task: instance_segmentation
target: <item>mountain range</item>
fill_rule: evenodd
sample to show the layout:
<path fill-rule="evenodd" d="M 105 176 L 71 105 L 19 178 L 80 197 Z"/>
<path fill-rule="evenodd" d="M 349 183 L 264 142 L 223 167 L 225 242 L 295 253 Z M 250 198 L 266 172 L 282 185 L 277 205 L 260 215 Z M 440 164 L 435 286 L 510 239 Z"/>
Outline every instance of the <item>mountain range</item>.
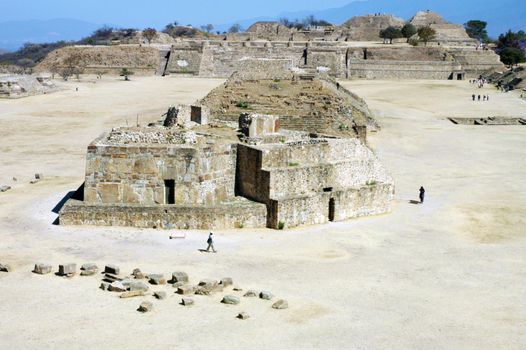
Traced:
<path fill-rule="evenodd" d="M 429 10 L 440 13 L 447 20 L 453 23 L 464 23 L 471 19 L 480 19 L 488 22 L 488 31 L 491 37 L 495 37 L 508 30 L 526 30 L 526 7 L 525 0 L 419 0 L 357 0 L 342 7 L 316 11 L 304 11 L 281 13 L 274 17 L 256 17 L 238 21 L 242 27 L 246 28 L 255 22 L 265 20 L 276 20 L 280 18 L 300 19 L 312 14 L 319 19 L 323 19 L 336 24 L 341 24 L 351 17 L 375 13 L 391 14 L 408 20 L 419 10 Z M 75 19 L 67 19 L 36 20 L 0 22 L 0 49 L 15 50 L 27 42 L 52 42 L 62 40 L 77 40 L 88 35 L 103 25 Z M 215 25 L 215 30 L 226 31 L 233 23 Z M 127 23 L 127 27 L 134 27 L 134 23 Z"/>

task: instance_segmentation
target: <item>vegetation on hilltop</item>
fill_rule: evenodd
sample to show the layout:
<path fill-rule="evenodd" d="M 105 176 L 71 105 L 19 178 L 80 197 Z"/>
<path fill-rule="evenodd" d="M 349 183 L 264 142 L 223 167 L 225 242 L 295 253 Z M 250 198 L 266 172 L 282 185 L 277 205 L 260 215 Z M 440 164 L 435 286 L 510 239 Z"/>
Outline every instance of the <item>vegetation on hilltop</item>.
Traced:
<path fill-rule="evenodd" d="M 318 20 L 312 15 L 300 20 L 296 19 L 294 20 L 290 20 L 287 18 L 283 18 L 279 19 L 279 23 L 289 28 L 294 28 L 298 30 L 305 30 L 309 28 L 314 27 L 333 26 L 330 22 L 322 19 Z"/>

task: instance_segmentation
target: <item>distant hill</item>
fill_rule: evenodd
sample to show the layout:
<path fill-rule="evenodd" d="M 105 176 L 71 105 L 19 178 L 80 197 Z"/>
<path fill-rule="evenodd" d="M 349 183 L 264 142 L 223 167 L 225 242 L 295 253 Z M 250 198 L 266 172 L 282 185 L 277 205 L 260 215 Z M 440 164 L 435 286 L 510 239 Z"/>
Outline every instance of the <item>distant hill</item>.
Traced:
<path fill-rule="evenodd" d="M 74 19 L 54 19 L 52 20 L 36 20 L 0 22 L 0 47 L 13 51 L 17 49 L 27 42 L 31 42 L 36 43 L 77 40 L 92 33 L 95 30 L 101 27 L 101 25 Z"/>
<path fill-rule="evenodd" d="M 4 49 L 0 48 L 0 55 L 2 55 L 2 54 L 10 52 L 9 50 Z"/>
<path fill-rule="evenodd" d="M 367 0 L 352 2 L 342 7 L 313 12 L 306 11 L 283 13 L 277 17 L 300 18 L 312 15 L 320 19 L 324 19 L 339 25 L 351 17 L 376 13 L 390 14 L 407 19 L 411 18 L 418 10 L 429 10 L 440 13 L 447 20 L 453 23 L 462 24 L 472 19 L 480 19 L 488 22 L 488 31 L 491 36 L 496 37 L 509 29 L 514 30 L 526 30 L 526 5 L 524 0 L 444 0 L 440 1 L 432 0 Z"/>

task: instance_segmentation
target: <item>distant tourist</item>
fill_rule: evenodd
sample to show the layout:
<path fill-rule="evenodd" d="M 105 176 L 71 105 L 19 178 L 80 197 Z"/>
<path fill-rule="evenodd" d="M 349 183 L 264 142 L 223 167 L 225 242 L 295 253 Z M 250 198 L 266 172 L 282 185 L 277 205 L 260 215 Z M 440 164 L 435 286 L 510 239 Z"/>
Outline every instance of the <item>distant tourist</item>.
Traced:
<path fill-rule="evenodd" d="M 213 252 L 216 253 L 216 251 L 214 247 L 213 240 L 213 232 L 210 232 L 207 241 L 208 246 L 206 250 L 208 252 L 209 252 L 211 248 Z"/>
<path fill-rule="evenodd" d="M 424 187 L 422 185 L 419 190 L 419 195 L 420 203 L 424 203 L 425 191 Z"/>
<path fill-rule="evenodd" d="M 481 99 L 481 95 L 478 95 L 478 101 L 482 100 Z"/>
<path fill-rule="evenodd" d="M 489 97 L 489 93 L 486 97 L 486 100 L 489 101 L 490 95 Z"/>
<path fill-rule="evenodd" d="M 486 101 L 486 95 L 483 95 L 483 101 Z"/>
<path fill-rule="evenodd" d="M 472 100 L 475 101 L 476 97 L 476 95 L 474 94 L 472 94 Z"/>

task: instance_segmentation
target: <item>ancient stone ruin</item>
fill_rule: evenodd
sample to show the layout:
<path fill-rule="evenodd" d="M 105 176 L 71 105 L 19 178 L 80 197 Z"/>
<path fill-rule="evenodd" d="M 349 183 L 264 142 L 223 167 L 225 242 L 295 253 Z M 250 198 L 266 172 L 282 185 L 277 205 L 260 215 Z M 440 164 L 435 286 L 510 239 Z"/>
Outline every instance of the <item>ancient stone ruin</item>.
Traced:
<path fill-rule="evenodd" d="M 163 122 L 146 127 L 117 128 L 100 136 L 88 146 L 85 182 L 79 199 L 69 199 L 60 212 L 60 224 L 122 225 L 126 226 L 193 229 L 257 227 L 280 228 L 322 223 L 389 212 L 394 190 L 392 179 L 373 153 L 365 144 L 370 113 L 362 100 L 327 80 L 315 76 L 303 81 L 302 76 L 288 71 L 289 77 L 285 82 L 267 79 L 246 81 L 237 73 L 226 83 L 194 106 L 181 106 L 170 108 Z M 273 99 L 262 93 L 247 100 L 251 108 L 230 109 L 236 95 L 220 93 L 230 86 L 247 86 L 261 92 L 266 91 L 269 83 L 287 85 L 288 95 Z M 239 93 L 246 98 L 245 89 L 241 88 Z"/>
<path fill-rule="evenodd" d="M 36 68 L 41 71 L 48 71 L 53 67 L 62 67 L 66 57 L 76 52 L 83 60 L 87 74 L 102 71 L 117 74 L 123 68 L 132 69 L 136 74 L 179 75 L 228 78 L 235 72 L 242 72 L 245 60 L 260 60 L 263 68 L 264 60 L 287 60 L 292 67 L 312 72 L 320 71 L 337 78 L 388 79 L 470 79 L 486 73 L 504 69 L 499 56 L 490 50 L 477 50 L 477 42 L 469 37 L 462 25 L 451 24 L 434 12 L 419 12 L 408 22 L 418 27 L 429 26 L 436 31 L 436 37 L 425 46 L 413 47 L 403 39 L 395 45 L 380 45 L 379 31 L 389 26 L 402 27 L 406 22 L 401 19 L 387 15 L 372 15 L 353 17 L 340 26 L 324 26 L 301 29 L 289 28 L 277 22 L 258 22 L 249 27 L 246 32 L 181 39 L 146 46 L 142 45 L 82 46 L 60 48 L 52 53 Z"/>
<path fill-rule="evenodd" d="M 41 94 L 45 94 L 51 92 L 56 91 L 57 89 L 50 76 L 44 75 L 33 76 L 31 75 L 0 75 L 0 98 L 18 98 Z"/>

